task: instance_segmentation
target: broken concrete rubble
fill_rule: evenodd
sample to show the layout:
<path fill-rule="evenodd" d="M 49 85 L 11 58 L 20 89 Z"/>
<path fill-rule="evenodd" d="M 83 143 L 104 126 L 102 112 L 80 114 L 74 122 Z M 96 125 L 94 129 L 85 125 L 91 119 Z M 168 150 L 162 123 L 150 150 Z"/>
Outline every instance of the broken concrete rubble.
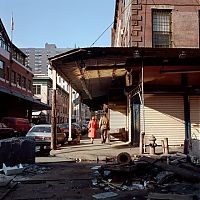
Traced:
<path fill-rule="evenodd" d="M 200 169 L 198 166 L 194 166 L 187 161 L 187 156 L 183 155 L 171 155 L 169 156 L 163 156 L 155 158 L 143 156 L 134 160 L 129 160 L 129 162 L 118 162 L 119 158 L 114 162 L 104 164 L 100 167 L 96 168 L 97 171 L 93 173 L 93 180 L 95 180 L 95 184 L 92 186 L 101 188 L 105 191 L 132 191 L 141 190 L 147 193 L 153 192 L 148 197 L 148 199 L 162 199 L 167 198 L 171 199 L 174 197 L 180 200 L 184 195 L 184 199 L 189 200 L 197 197 L 200 198 L 200 194 L 198 192 L 198 185 L 193 183 L 200 183 Z M 181 184 L 185 187 L 179 188 L 175 186 Z M 183 190 L 183 188 L 190 186 L 190 190 Z M 175 185 L 174 187 L 170 187 L 170 185 Z M 123 151 L 123 156 L 126 155 Z"/>

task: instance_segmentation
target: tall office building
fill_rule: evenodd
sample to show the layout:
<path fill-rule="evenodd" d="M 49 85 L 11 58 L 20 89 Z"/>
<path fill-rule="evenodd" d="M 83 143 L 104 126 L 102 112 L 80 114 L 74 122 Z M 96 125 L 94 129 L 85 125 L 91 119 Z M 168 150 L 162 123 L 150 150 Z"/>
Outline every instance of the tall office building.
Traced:
<path fill-rule="evenodd" d="M 57 48 L 55 44 L 50 44 L 46 43 L 44 48 L 21 48 L 21 49 L 27 56 L 26 62 L 25 64 L 31 68 L 34 74 L 35 75 L 40 74 L 44 75 L 48 75 L 48 67 L 49 63 L 48 58 L 67 51 L 71 49 L 67 48 Z"/>

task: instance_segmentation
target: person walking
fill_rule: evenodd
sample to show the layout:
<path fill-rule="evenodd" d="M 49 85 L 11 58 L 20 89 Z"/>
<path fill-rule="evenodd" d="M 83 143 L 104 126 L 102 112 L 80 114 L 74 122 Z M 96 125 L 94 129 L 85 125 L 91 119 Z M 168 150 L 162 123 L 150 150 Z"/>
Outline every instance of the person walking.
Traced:
<path fill-rule="evenodd" d="M 107 138 L 108 138 L 108 143 L 110 143 L 110 136 L 108 132 L 110 130 L 110 126 L 108 118 L 107 119 L 106 114 L 105 114 L 100 118 L 99 127 L 101 131 L 101 142 L 102 144 L 105 143 Z"/>
<path fill-rule="evenodd" d="M 93 144 L 95 137 L 96 139 L 96 133 L 97 135 L 96 131 L 98 127 L 97 120 L 96 121 L 95 116 L 92 116 L 91 120 L 89 121 L 88 128 L 88 136 L 91 140 L 92 145 Z"/>

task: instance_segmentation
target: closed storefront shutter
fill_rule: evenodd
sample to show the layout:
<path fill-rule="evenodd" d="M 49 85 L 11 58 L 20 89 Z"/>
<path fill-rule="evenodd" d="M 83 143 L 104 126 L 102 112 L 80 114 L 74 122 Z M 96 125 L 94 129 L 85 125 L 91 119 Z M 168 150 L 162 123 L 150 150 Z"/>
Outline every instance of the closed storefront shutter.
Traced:
<path fill-rule="evenodd" d="M 145 95 L 144 105 L 145 127 L 145 144 L 148 145 L 150 136 L 153 135 L 157 138 L 156 143 L 161 146 L 161 140 L 165 139 L 163 138 L 168 138 L 169 144 L 170 145 L 180 145 L 184 144 L 185 134 L 184 111 L 184 106 L 183 97 L 181 96 L 156 95 L 155 95 Z M 141 104 L 140 121 L 140 127 L 142 131 L 143 116 L 142 107 L 142 105 Z"/>
<path fill-rule="evenodd" d="M 113 133 L 118 133 L 120 128 L 121 130 L 123 127 L 126 131 L 126 107 L 124 106 L 120 107 L 117 107 L 117 111 L 116 109 L 114 110 L 115 109 L 110 109 L 110 132 Z"/>
<path fill-rule="evenodd" d="M 200 139 L 200 96 L 190 96 L 190 112 L 191 128 L 191 137 L 194 139 Z"/>

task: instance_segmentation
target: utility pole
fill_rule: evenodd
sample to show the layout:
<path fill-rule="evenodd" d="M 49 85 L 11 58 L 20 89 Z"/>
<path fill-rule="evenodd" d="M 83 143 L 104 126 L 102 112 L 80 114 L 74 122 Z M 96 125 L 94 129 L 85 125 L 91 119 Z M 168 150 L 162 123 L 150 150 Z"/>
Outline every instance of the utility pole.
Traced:
<path fill-rule="evenodd" d="M 56 70 L 52 65 L 51 63 L 52 71 L 53 86 L 52 101 L 52 118 L 51 122 L 52 126 L 51 131 L 51 149 L 56 150 L 56 141 L 57 127 L 56 129 L 57 125 L 57 112 L 56 107 L 57 109 L 56 102 L 56 91 L 57 79 L 57 75 Z"/>
<path fill-rule="evenodd" d="M 82 105 L 81 100 L 81 96 L 79 93 L 79 124 L 82 130 Z"/>

